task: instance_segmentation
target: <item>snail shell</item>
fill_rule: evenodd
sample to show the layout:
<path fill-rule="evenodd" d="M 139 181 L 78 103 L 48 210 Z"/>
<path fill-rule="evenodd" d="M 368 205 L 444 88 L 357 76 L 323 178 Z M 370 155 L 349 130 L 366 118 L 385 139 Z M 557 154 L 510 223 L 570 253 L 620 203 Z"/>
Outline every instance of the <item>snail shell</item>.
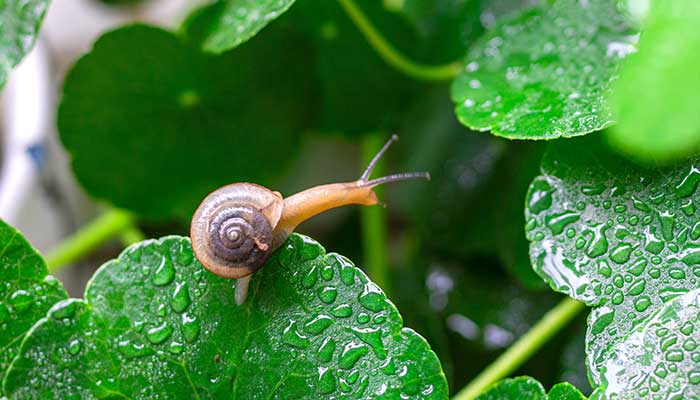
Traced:
<path fill-rule="evenodd" d="M 281 194 L 258 185 L 247 183 L 237 183 L 225 186 L 209 194 L 202 202 L 194 214 L 191 225 L 190 234 L 194 251 L 197 258 L 209 271 L 226 278 L 241 278 L 251 275 L 263 265 L 272 252 L 273 232 L 279 221 L 283 210 L 283 200 Z"/>

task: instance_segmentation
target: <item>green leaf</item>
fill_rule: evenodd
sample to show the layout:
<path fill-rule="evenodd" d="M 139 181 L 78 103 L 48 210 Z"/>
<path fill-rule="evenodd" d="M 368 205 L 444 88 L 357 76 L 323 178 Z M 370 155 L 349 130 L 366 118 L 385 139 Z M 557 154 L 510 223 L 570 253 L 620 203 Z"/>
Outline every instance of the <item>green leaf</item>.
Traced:
<path fill-rule="evenodd" d="M 601 369 L 602 386 L 590 397 L 594 399 L 608 399 L 612 398 L 629 399 L 652 398 L 657 396 L 664 398 L 693 399 L 698 397 L 700 386 L 700 354 L 697 350 L 700 339 L 700 290 L 696 289 L 668 301 L 653 315 L 642 324 L 629 333 L 611 349 L 610 357 Z"/>
<path fill-rule="evenodd" d="M 522 399 L 535 400 L 585 400 L 585 397 L 574 387 L 567 383 L 560 383 L 554 386 L 547 395 L 543 385 L 535 379 L 527 376 L 506 379 L 497 383 L 485 392 L 477 397 L 477 400 L 518 400 Z"/>
<path fill-rule="evenodd" d="M 609 138 L 614 145 L 630 156 L 644 160 L 654 159 L 666 161 L 688 155 L 696 151 L 700 142 L 700 113 L 696 112 L 700 94 L 700 57 L 688 56 L 700 53 L 700 33 L 697 28 L 700 24 L 700 3 L 694 0 L 679 0 L 674 2 L 658 1 L 651 2 L 651 11 L 639 43 L 639 52 L 631 56 L 620 71 L 620 78 L 613 87 L 611 102 L 618 124 L 614 127 Z"/>
<path fill-rule="evenodd" d="M 0 5 L 0 88 L 5 84 L 9 71 L 20 62 L 33 46 L 45 14 L 50 2 L 49 0 L 4 0 Z"/>
<path fill-rule="evenodd" d="M 320 95 L 315 131 L 339 133 L 349 136 L 360 135 L 371 132 L 396 130 L 409 108 L 413 104 L 420 85 L 389 66 L 369 44 L 336 1 L 301 1 L 290 12 L 293 22 L 307 33 L 313 40 L 316 58 L 316 72 Z M 399 16 L 390 12 L 383 6 L 381 1 L 371 0 L 355 0 L 358 5 L 375 26 L 381 27 L 382 35 L 401 51 L 412 55 L 416 39 L 415 30 Z"/>
<path fill-rule="evenodd" d="M 447 399 L 447 386 L 437 358 L 422 337 L 402 325 L 401 316 L 381 290 L 347 259 L 337 254 L 327 254 L 319 244 L 306 237 L 294 234 L 253 278 L 247 303 L 236 307 L 234 300 L 234 282 L 209 273 L 194 258 L 189 239 L 173 236 L 134 245 L 99 270 L 88 285 L 85 300 L 70 300 L 59 304 L 26 338 L 4 384 L 9 396 L 46 398 L 89 397 L 166 398 L 276 398 L 313 399 L 335 395 L 350 398 L 413 398 Z"/>
<path fill-rule="evenodd" d="M 210 8 L 210 20 L 203 38 L 202 47 L 205 51 L 219 54 L 232 49 L 251 38 L 271 22 L 285 12 L 296 0 L 220 0 L 212 5 L 206 6 L 202 9 Z"/>
<path fill-rule="evenodd" d="M 472 48 L 465 62 L 464 69 L 452 84 L 452 98 L 456 105 L 457 116 L 464 125 L 477 130 L 490 130 L 495 135 L 516 139 L 547 139 L 576 136 L 602 129 L 613 122 L 605 97 L 617 73 L 619 61 L 634 48 L 634 32 L 616 8 L 612 0 L 558 0 L 526 11 L 514 17 L 500 22 Z"/>
<path fill-rule="evenodd" d="M 199 202 L 209 192 L 222 185 L 237 181 L 250 181 L 269 186 L 284 173 L 293 155 L 301 133 L 311 118 L 312 106 L 307 47 L 304 40 L 286 25 L 276 24 L 253 40 L 222 56 L 207 56 L 163 29 L 139 25 L 129 26 L 104 34 L 95 44 L 94 48 L 77 62 L 66 78 L 58 114 L 58 123 L 61 139 L 72 158 L 72 166 L 79 181 L 90 194 L 150 219 L 178 218 L 188 220 Z M 290 41 L 295 43 L 293 50 L 285 44 Z"/>
<path fill-rule="evenodd" d="M 589 373 L 595 386 L 600 384 L 600 370 L 608 361 L 610 348 L 635 327 L 643 323 L 669 299 L 698 287 L 697 279 L 700 274 L 700 214 L 697 210 L 700 193 L 696 191 L 700 176 L 695 159 L 668 169 L 642 169 L 609 152 L 595 136 L 582 139 L 551 143 L 542 162 L 542 174 L 533 181 L 528 192 L 526 214 L 528 239 L 532 241 L 530 251 L 533 267 L 553 288 L 594 307 L 589 318 L 587 348 Z"/>
<path fill-rule="evenodd" d="M 37 320 L 44 317 L 51 306 L 57 302 L 67 298 L 65 290 L 58 280 L 47 274 L 46 265 L 41 257 L 22 236 L 18 231 L 0 220 L 0 242 L 2 249 L 0 253 L 0 383 L 11 361 L 17 354 L 21 341 L 25 334 Z"/>

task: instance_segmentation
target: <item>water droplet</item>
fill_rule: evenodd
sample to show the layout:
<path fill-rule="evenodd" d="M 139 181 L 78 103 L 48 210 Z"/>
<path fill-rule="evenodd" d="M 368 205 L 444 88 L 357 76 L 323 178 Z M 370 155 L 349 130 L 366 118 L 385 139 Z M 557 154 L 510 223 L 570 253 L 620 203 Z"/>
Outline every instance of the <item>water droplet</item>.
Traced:
<path fill-rule="evenodd" d="M 154 344 L 159 344 L 163 342 L 170 337 L 173 331 L 172 327 L 165 322 L 164 322 L 159 325 L 148 330 L 147 329 L 146 336 L 149 341 Z"/>
<path fill-rule="evenodd" d="M 352 332 L 361 340 L 372 348 L 375 354 L 378 358 L 382 359 L 386 358 L 387 354 L 387 350 L 386 350 L 382 340 L 382 331 L 378 328 L 352 328 Z"/>
<path fill-rule="evenodd" d="M 332 304 L 335 300 L 337 297 L 338 292 L 336 288 L 331 286 L 329 286 L 320 289 L 318 294 L 320 299 L 325 303 L 328 304 Z"/>
<path fill-rule="evenodd" d="M 172 282 L 175 276 L 175 270 L 172 263 L 168 257 L 162 256 L 161 260 L 152 277 L 152 282 L 154 285 L 161 286 L 166 285 Z"/>
<path fill-rule="evenodd" d="M 635 248 L 630 244 L 625 242 L 621 242 L 613 249 L 610 255 L 610 259 L 614 262 L 618 264 L 622 264 L 627 263 L 630 259 L 631 252 Z"/>
<path fill-rule="evenodd" d="M 368 348 L 364 345 L 356 342 L 351 342 L 346 345 L 343 350 L 339 358 L 339 366 L 344 369 L 349 369 L 353 367 L 357 362 L 361 358 L 369 352 Z"/>
<path fill-rule="evenodd" d="M 678 362 L 682 361 L 684 359 L 684 355 L 682 351 L 680 350 L 669 350 L 665 355 L 665 357 L 667 361 Z"/>
<path fill-rule="evenodd" d="M 329 265 L 327 265 L 322 268 L 321 273 L 322 278 L 326 281 L 330 281 L 334 276 L 334 270 L 333 266 Z"/>
<path fill-rule="evenodd" d="M 284 343 L 297 348 L 305 349 L 310 346 L 310 340 L 299 332 L 296 320 L 290 320 L 288 326 L 284 329 L 282 337 Z"/>
<path fill-rule="evenodd" d="M 69 343 L 68 350 L 71 355 L 77 355 L 81 348 L 81 344 L 79 340 L 75 339 Z"/>
<path fill-rule="evenodd" d="M 307 322 L 304 327 L 305 332 L 308 332 L 314 335 L 317 335 L 321 333 L 326 329 L 333 323 L 333 319 L 329 316 L 321 314 Z"/>
<path fill-rule="evenodd" d="M 352 309 L 350 305 L 346 304 L 341 304 L 334 308 L 331 312 L 332 315 L 339 318 L 346 318 L 352 315 Z"/>
<path fill-rule="evenodd" d="M 635 296 L 642 293 L 645 290 L 646 286 L 646 281 L 642 279 L 638 279 L 631 285 L 628 291 L 628 295 Z"/>
<path fill-rule="evenodd" d="M 318 277 L 318 273 L 317 266 L 313 265 L 304 275 L 302 279 L 302 284 L 304 287 L 308 289 L 312 287 L 316 284 Z"/>
<path fill-rule="evenodd" d="M 32 305 L 33 301 L 32 295 L 28 291 L 20 289 L 11 294 L 8 302 L 13 309 L 16 313 L 20 314 L 26 311 Z"/>
<path fill-rule="evenodd" d="M 668 241 L 673 240 L 674 236 L 674 230 L 676 218 L 675 214 L 671 214 L 671 213 L 667 211 L 660 214 L 660 218 L 662 231 L 662 237 Z"/>
<path fill-rule="evenodd" d="M 648 263 L 647 261 L 643 259 L 639 259 L 633 264 L 632 265 L 628 271 L 631 274 L 635 276 L 640 276 L 644 271 Z"/>
<path fill-rule="evenodd" d="M 552 196 L 553 190 L 549 183 L 542 179 L 537 179 L 532 183 L 527 203 L 530 211 L 535 214 L 539 213 L 550 208 L 552 203 Z"/>
<path fill-rule="evenodd" d="M 640 297 L 634 300 L 634 305 L 635 309 L 639 312 L 643 312 L 651 305 L 651 301 L 649 297 L 647 296 L 640 296 Z"/>
<path fill-rule="evenodd" d="M 357 322 L 361 324 L 365 324 L 369 322 L 370 321 L 370 317 L 367 313 L 361 312 L 357 317 Z"/>
<path fill-rule="evenodd" d="M 336 343 L 334 339 L 330 337 L 324 338 L 324 340 L 318 350 L 317 355 L 320 361 L 325 362 L 330 362 L 335 351 L 336 347 Z"/>
<path fill-rule="evenodd" d="M 196 316 L 191 316 L 186 313 L 182 315 L 182 322 L 181 329 L 184 337 L 187 342 L 192 343 L 198 336 L 200 329 L 200 325 L 198 320 Z"/>
<path fill-rule="evenodd" d="M 692 195 L 695 191 L 699 181 L 700 181 L 700 171 L 694 166 L 690 166 L 689 170 L 685 177 L 676 185 L 675 190 L 677 196 L 682 197 L 688 197 Z"/>
<path fill-rule="evenodd" d="M 173 354 L 181 354 L 184 349 L 184 344 L 181 343 L 176 341 L 172 341 L 168 347 L 168 351 Z"/>
<path fill-rule="evenodd" d="M 691 321 L 687 321 L 681 326 L 680 330 L 683 334 L 687 336 L 691 334 L 693 332 L 694 328 L 694 326 L 692 322 Z"/>
<path fill-rule="evenodd" d="M 581 192 L 585 195 L 589 196 L 598 195 L 602 193 L 606 188 L 605 184 L 601 183 L 594 185 L 583 185 L 581 188 Z"/>
<path fill-rule="evenodd" d="M 181 283 L 176 283 L 174 291 L 170 302 L 172 309 L 176 312 L 182 312 L 191 304 L 191 300 L 189 294 L 189 290 L 188 285 L 185 281 Z"/>
<path fill-rule="evenodd" d="M 673 268 L 669 268 L 668 273 L 671 278 L 679 280 L 681 279 L 685 279 L 686 277 L 685 271 L 678 267 L 671 267 Z"/>
<path fill-rule="evenodd" d="M 580 214 L 574 211 L 566 211 L 564 212 L 545 217 L 545 222 L 547 226 L 551 231 L 553 235 L 557 235 L 561 234 L 566 226 L 579 220 L 580 218 Z"/>
<path fill-rule="evenodd" d="M 367 282 L 364 286 L 363 292 L 359 295 L 358 300 L 362 306 L 366 308 L 371 311 L 378 312 L 383 310 L 387 305 L 385 297 L 379 288 L 375 284 L 371 282 Z"/>
<path fill-rule="evenodd" d="M 323 367 L 319 367 L 318 370 L 319 375 L 318 384 L 318 392 L 321 394 L 328 394 L 334 392 L 336 389 L 336 379 L 334 375 L 332 370 Z"/>

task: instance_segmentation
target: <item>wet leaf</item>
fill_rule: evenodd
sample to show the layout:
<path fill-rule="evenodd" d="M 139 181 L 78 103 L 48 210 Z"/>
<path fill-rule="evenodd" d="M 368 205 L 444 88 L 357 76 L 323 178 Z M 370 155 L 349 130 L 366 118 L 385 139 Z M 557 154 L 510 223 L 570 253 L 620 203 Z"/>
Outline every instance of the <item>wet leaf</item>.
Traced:
<path fill-rule="evenodd" d="M 0 88 L 6 82 L 9 71 L 18 64 L 31 49 L 37 37 L 38 32 L 49 4 L 50 0 L 4 0 L 0 6 Z"/>
<path fill-rule="evenodd" d="M 0 383 L 10 363 L 17 354 L 22 340 L 25 334 L 37 320 L 44 317 L 51 306 L 57 302 L 67 298 L 67 294 L 60 282 L 53 277 L 48 275 L 45 262 L 17 230 L 0 220 L 0 242 L 2 249 L 0 253 Z"/>
<path fill-rule="evenodd" d="M 698 347 L 700 340 L 700 290 L 696 289 L 669 300 L 642 324 L 630 332 L 610 350 L 609 357 L 601 369 L 601 385 L 591 397 L 593 399 L 619 399 L 664 398 L 695 399 L 700 397 L 700 354 Z"/>
<path fill-rule="evenodd" d="M 639 52 L 631 56 L 620 72 L 620 78 L 613 87 L 611 102 L 619 123 L 612 130 L 609 140 L 629 156 L 644 160 L 673 160 L 696 152 L 700 141 L 700 115 L 697 111 L 700 89 L 700 57 L 691 57 L 687 55 L 700 53 L 700 33 L 697 28 L 700 24 L 700 2 L 693 0 L 679 0 L 671 2 L 659 1 L 650 2 L 651 11 L 639 42 Z"/>
<path fill-rule="evenodd" d="M 121 396 L 132 398 L 188 397 L 215 398 L 321 398 L 333 394 L 350 398 L 413 398 L 447 399 L 447 386 L 437 358 L 422 337 L 402 325 L 401 316 L 382 291 L 345 257 L 325 251 L 319 244 L 306 237 L 294 234 L 253 278 L 247 302 L 242 307 L 234 304 L 234 282 L 209 273 L 194 258 L 188 238 L 173 236 L 134 245 L 99 270 L 87 287 L 85 300 L 69 300 L 56 305 L 47 319 L 35 327 L 25 341 L 5 383 L 8 396 L 65 398 L 71 396 L 90 397 Z"/>
<path fill-rule="evenodd" d="M 169 32 L 153 27 L 139 25 L 129 26 L 104 34 L 95 44 L 94 48 L 77 62 L 65 80 L 62 99 L 58 113 L 58 126 L 61 138 L 72 159 L 72 167 L 79 181 L 90 194 L 150 219 L 189 219 L 197 205 L 206 194 L 220 186 L 237 181 L 249 181 L 269 186 L 283 174 L 293 157 L 301 132 L 310 120 L 311 108 L 306 42 L 287 25 L 276 24 L 253 40 L 221 56 L 206 55 Z M 289 41 L 296 43 L 292 50 L 284 44 Z"/>
<path fill-rule="evenodd" d="M 536 379 L 526 376 L 521 377 L 506 379 L 494 385 L 484 393 L 477 397 L 477 400 L 518 400 L 522 399 L 537 400 L 585 400 L 585 397 L 573 386 L 567 383 L 561 383 L 554 386 L 547 395 L 543 386 Z"/>
<path fill-rule="evenodd" d="M 210 15 L 212 17 L 201 47 L 206 51 L 219 54 L 232 49 L 256 35 L 258 32 L 283 13 L 293 4 L 296 0 L 220 0 L 214 5 L 215 13 Z"/>
<path fill-rule="evenodd" d="M 581 135 L 604 128 L 613 122 L 605 97 L 611 83 L 616 77 L 620 60 L 634 49 L 635 32 L 617 10 L 612 0 L 557 0 L 523 12 L 515 17 L 501 21 L 472 48 L 466 59 L 464 68 L 452 85 L 452 98 L 456 105 L 457 116 L 463 124 L 473 129 L 491 132 L 496 135 L 516 139 L 548 139 Z"/>
<path fill-rule="evenodd" d="M 526 218 L 533 268 L 555 289 L 594 307 L 589 318 L 587 344 L 588 368 L 594 386 L 600 384 L 600 369 L 608 363 L 610 349 L 635 327 L 641 325 L 668 300 L 698 287 L 700 272 L 700 214 L 697 209 L 700 193 L 696 191 L 700 176 L 697 160 L 693 159 L 668 169 L 642 169 L 609 152 L 596 136 L 550 144 L 542 163 L 542 174 L 532 182 L 527 199 Z"/>

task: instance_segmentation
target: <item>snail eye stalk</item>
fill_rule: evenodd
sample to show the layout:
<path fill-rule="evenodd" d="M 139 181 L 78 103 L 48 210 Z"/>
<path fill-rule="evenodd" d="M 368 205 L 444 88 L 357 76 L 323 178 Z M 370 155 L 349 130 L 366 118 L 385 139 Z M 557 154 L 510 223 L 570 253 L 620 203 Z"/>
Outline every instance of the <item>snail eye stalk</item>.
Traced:
<path fill-rule="evenodd" d="M 399 173 L 377 178 L 370 180 L 369 178 L 376 165 L 381 158 L 392 144 L 398 140 L 398 136 L 394 133 L 390 138 L 373 158 L 363 173 L 358 181 L 361 182 L 360 186 L 367 187 L 374 187 L 386 183 L 408 180 L 422 179 L 429 180 L 431 179 L 429 172 L 421 172 Z"/>

